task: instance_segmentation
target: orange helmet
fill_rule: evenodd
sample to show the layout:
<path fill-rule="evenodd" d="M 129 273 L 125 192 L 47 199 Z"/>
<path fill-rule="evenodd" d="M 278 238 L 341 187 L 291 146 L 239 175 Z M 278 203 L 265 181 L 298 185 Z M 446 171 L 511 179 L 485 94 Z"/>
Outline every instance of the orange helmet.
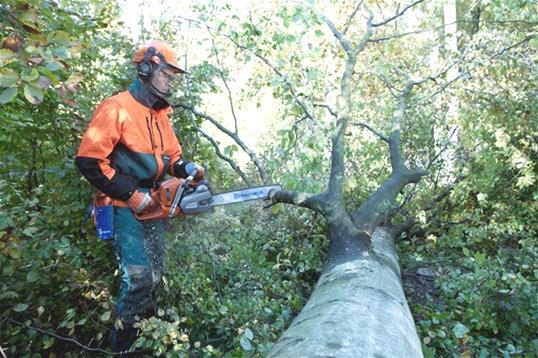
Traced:
<path fill-rule="evenodd" d="M 161 41 L 153 39 L 147 42 L 138 49 L 135 54 L 133 60 L 134 64 L 139 64 L 144 58 L 144 56 L 149 48 L 152 47 L 156 50 L 155 54 L 150 60 L 158 65 L 160 62 L 160 57 L 155 55 L 160 55 L 165 59 L 167 65 L 175 69 L 180 73 L 186 73 L 186 71 L 180 68 L 177 62 L 176 53 L 171 47 Z"/>

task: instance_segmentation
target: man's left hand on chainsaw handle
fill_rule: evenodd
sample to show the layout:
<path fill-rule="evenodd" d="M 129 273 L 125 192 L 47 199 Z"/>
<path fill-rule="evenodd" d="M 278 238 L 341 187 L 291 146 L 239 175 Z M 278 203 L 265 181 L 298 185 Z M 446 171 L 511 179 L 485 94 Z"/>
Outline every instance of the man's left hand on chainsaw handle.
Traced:
<path fill-rule="evenodd" d="M 205 171 L 203 167 L 193 162 L 189 162 L 186 166 L 185 169 L 188 175 L 193 177 L 194 182 L 198 182 L 204 179 Z"/>
<path fill-rule="evenodd" d="M 194 182 L 198 182 L 204 179 L 205 173 L 204 168 L 200 165 L 193 162 L 186 161 L 181 158 L 174 166 L 174 173 L 176 177 L 185 178 L 190 177 L 188 176 L 193 176 Z"/>

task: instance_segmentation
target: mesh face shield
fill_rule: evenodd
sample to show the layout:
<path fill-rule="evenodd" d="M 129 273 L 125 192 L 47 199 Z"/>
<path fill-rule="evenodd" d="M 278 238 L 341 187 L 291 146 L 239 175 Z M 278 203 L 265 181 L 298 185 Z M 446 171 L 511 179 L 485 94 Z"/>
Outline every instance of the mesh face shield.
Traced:
<path fill-rule="evenodd" d="M 176 89 L 181 85 L 182 75 L 173 69 L 173 68 L 166 65 L 163 66 L 159 65 L 154 71 L 149 81 L 149 88 L 152 93 L 158 97 L 164 99 L 168 99 Z"/>

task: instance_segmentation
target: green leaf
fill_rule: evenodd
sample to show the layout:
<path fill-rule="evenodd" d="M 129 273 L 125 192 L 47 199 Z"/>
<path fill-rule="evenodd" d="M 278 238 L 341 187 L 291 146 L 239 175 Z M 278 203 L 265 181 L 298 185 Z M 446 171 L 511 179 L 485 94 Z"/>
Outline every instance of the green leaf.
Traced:
<path fill-rule="evenodd" d="M 27 282 L 34 282 L 38 281 L 39 277 L 38 273 L 35 271 L 31 271 L 27 274 L 26 278 Z"/>
<path fill-rule="evenodd" d="M 101 321 L 108 321 L 110 319 L 111 315 L 111 311 L 107 311 L 101 315 L 100 318 Z"/>
<path fill-rule="evenodd" d="M 42 89 L 37 85 L 28 83 L 24 85 L 24 94 L 26 98 L 31 104 L 36 105 L 40 104 L 43 100 L 44 96 L 44 93 Z"/>
<path fill-rule="evenodd" d="M 40 70 L 40 72 L 48 78 L 53 83 L 51 84 L 57 86 L 55 85 L 59 84 L 59 81 L 57 77 L 50 69 L 45 67 L 41 67 Z"/>
<path fill-rule="evenodd" d="M 8 252 L 9 256 L 10 256 L 15 259 L 20 259 L 21 255 L 21 251 L 18 246 L 11 246 L 8 248 Z"/>
<path fill-rule="evenodd" d="M 80 82 L 84 79 L 83 75 L 79 73 L 73 73 L 64 84 L 66 88 L 70 91 L 75 92 L 78 90 L 78 86 Z"/>
<path fill-rule="evenodd" d="M 12 52 L 11 50 L 5 49 L 0 49 L 0 61 L 4 61 L 5 60 L 10 59 L 16 56 L 16 53 Z"/>
<path fill-rule="evenodd" d="M 252 350 L 252 345 L 249 339 L 244 335 L 242 335 L 240 339 L 240 344 L 242 348 L 246 351 L 248 351 Z"/>
<path fill-rule="evenodd" d="M 14 272 L 14 267 L 10 265 L 3 267 L 2 274 L 4 276 L 12 276 Z M 1 298 L 2 297 L 0 293 L 0 300 Z"/>
<path fill-rule="evenodd" d="M 53 72 L 60 70 L 64 68 L 64 65 L 61 63 L 57 61 L 53 60 L 49 60 L 50 61 L 46 61 L 44 64 L 46 68 Z"/>
<path fill-rule="evenodd" d="M 245 336 L 250 340 L 252 340 L 253 339 L 253 335 L 252 331 L 248 328 L 247 327 L 244 333 Z"/>
<path fill-rule="evenodd" d="M 64 47 L 57 47 L 52 49 L 52 53 L 58 57 L 65 60 L 71 58 L 71 54 L 68 48 Z"/>
<path fill-rule="evenodd" d="M 21 79 L 24 81 L 28 82 L 32 82 L 38 79 L 39 77 L 39 72 L 34 68 L 30 69 L 28 69 L 24 70 L 21 74 Z"/>
<path fill-rule="evenodd" d="M 461 339 L 462 338 L 469 332 L 469 329 L 464 325 L 460 323 L 457 323 L 453 330 L 453 332 L 457 338 Z"/>
<path fill-rule="evenodd" d="M 47 349 L 51 347 L 54 343 L 54 341 L 55 341 L 53 337 L 45 337 L 43 340 L 43 349 Z"/>
<path fill-rule="evenodd" d="M 20 303 L 18 304 L 12 309 L 16 312 L 21 312 L 25 311 L 28 307 L 28 306 L 29 305 Z"/>
<path fill-rule="evenodd" d="M 69 35 L 67 32 L 63 31 L 56 31 L 50 39 L 50 43 L 51 42 L 58 44 L 62 44 L 64 45 L 69 43 L 70 41 Z"/>
<path fill-rule="evenodd" d="M 19 14 L 18 20 L 22 22 L 23 24 L 27 26 L 26 30 L 35 33 L 40 32 L 38 23 L 39 21 L 37 16 L 34 10 L 32 9 L 33 10 L 24 11 L 20 16 Z"/>
<path fill-rule="evenodd" d="M 45 76 L 40 76 L 37 82 L 41 88 L 46 89 L 47 89 L 51 86 L 52 82 L 52 81 L 49 77 Z"/>
<path fill-rule="evenodd" d="M 0 104 L 3 104 L 1 105 L 8 103 L 14 99 L 16 97 L 17 93 L 17 88 L 15 87 L 10 87 L 2 92 L 0 95 Z"/>
<path fill-rule="evenodd" d="M 19 79 L 17 72 L 11 69 L 7 68 L 1 68 L 0 71 L 0 87 L 11 87 L 17 83 Z"/>

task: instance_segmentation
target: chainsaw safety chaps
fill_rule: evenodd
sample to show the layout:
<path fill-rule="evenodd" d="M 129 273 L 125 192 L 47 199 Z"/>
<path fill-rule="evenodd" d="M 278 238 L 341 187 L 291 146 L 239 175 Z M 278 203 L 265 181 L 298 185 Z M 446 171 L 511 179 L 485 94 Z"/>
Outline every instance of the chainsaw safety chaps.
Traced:
<path fill-rule="evenodd" d="M 120 294 L 116 306 L 116 319 L 121 319 L 123 324 L 131 325 L 138 319 L 150 317 L 154 312 L 155 304 L 155 289 L 163 275 L 164 267 L 163 261 L 164 247 L 164 224 L 163 220 L 141 222 L 136 219 L 133 213 L 129 208 L 119 207 L 114 207 L 114 243 L 119 267 L 122 273 L 122 280 L 120 286 Z"/>

